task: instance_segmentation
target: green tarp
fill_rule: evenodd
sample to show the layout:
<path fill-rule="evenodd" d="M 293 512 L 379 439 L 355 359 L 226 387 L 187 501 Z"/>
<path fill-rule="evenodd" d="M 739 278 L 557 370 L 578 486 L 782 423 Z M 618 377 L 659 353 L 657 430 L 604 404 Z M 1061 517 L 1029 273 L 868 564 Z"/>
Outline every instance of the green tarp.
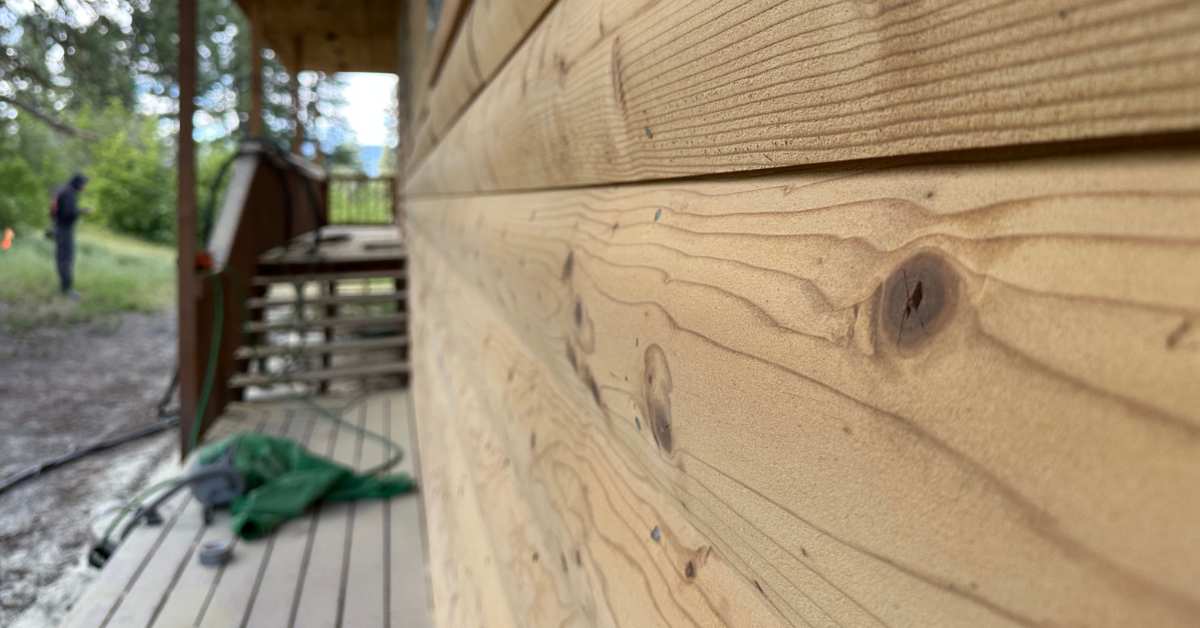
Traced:
<path fill-rule="evenodd" d="M 352 469 L 310 453 L 297 443 L 287 439 L 254 432 L 240 432 L 199 449 L 197 456 L 202 465 L 223 459 L 230 447 L 236 445 L 231 464 L 246 477 L 246 492 L 231 504 L 231 526 L 236 534 L 245 539 L 257 539 L 270 533 L 288 520 L 302 514 L 318 500 L 337 501 L 384 498 L 412 491 L 415 483 L 408 474 L 402 473 L 388 476 L 355 474 Z"/>

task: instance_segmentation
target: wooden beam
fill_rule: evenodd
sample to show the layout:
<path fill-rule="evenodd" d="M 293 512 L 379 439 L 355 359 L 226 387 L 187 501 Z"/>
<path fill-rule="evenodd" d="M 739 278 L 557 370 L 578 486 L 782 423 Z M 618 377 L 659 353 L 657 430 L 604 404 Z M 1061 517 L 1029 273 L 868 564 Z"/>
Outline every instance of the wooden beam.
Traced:
<path fill-rule="evenodd" d="M 1196 626 L 1200 621 L 1200 368 L 1200 152 L 1193 147 L 1087 156 L 825 169 L 748 179 L 651 184 L 537 193 L 409 199 L 413 354 L 434 597 L 440 625 L 893 626 Z"/>
<path fill-rule="evenodd" d="M 265 32 L 267 42 L 284 41 L 287 49 L 293 47 L 297 38 L 303 40 L 304 55 L 301 69 L 331 73 L 347 71 L 396 73 L 395 52 L 396 40 L 390 37 L 382 38 L 343 37 L 330 42 L 325 36 L 309 33 L 296 33 L 292 31 L 281 31 L 268 23 Z"/>
<path fill-rule="evenodd" d="M 391 16 L 400 11 L 401 2 L 386 2 L 369 4 L 364 2 L 343 2 L 337 3 L 324 1 L 299 3 L 282 0 L 265 0 L 264 14 L 265 22 L 275 29 L 295 33 L 311 33 L 325 39 L 331 32 L 336 38 L 347 37 L 390 37 L 395 35 L 390 26 L 395 20 Z"/>
<path fill-rule="evenodd" d="M 179 53 L 178 68 L 179 100 L 179 132 L 177 138 L 177 259 L 179 388 L 181 425 L 181 451 L 185 454 L 194 421 L 203 420 L 195 414 L 201 385 L 203 357 L 198 353 L 199 324 L 197 308 L 199 293 L 198 277 L 196 271 L 196 249 L 197 231 L 195 190 L 196 184 L 195 144 L 193 136 L 193 117 L 195 113 L 196 80 L 196 0 L 178 0 Z"/>
<path fill-rule="evenodd" d="M 761 0 L 562 0 L 414 173 L 408 191 L 422 194 L 547 188 L 663 178 L 905 154 L 1200 128 L 1200 37 L 1200 4 L 1161 0 L 1020 0 L 998 4 L 986 0 L 882 1 L 877 3 Z"/>
<path fill-rule="evenodd" d="M 249 115 L 249 124 L 250 136 L 256 138 L 264 138 L 264 130 L 262 113 L 263 107 L 263 77 L 262 50 L 264 45 L 262 5 L 263 0 L 249 0 L 250 6 L 251 38 L 250 43 L 250 81 L 251 101 Z"/>

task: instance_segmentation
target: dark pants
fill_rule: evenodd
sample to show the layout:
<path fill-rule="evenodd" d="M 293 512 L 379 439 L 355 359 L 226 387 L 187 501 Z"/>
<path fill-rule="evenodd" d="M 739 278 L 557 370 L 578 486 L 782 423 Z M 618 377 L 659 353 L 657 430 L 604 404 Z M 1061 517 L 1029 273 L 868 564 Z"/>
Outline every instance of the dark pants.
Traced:
<path fill-rule="evenodd" d="M 59 224 L 55 231 L 57 268 L 60 279 L 60 290 L 65 293 L 73 288 L 73 268 L 75 249 L 75 239 L 74 226 L 64 226 Z"/>

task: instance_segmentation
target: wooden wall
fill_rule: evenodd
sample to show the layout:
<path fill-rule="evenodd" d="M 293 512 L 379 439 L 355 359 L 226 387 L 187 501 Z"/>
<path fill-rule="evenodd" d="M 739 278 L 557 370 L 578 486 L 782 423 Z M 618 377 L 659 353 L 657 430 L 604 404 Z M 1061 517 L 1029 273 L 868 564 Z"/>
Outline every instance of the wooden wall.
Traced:
<path fill-rule="evenodd" d="M 439 626 L 1156 626 L 1200 626 L 1200 133 L 1200 4 L 1103 1 L 893 1 L 476 0 L 468 3 L 436 73 L 416 50 L 409 85 L 407 227 L 410 240 L 414 383 L 436 621 Z"/>

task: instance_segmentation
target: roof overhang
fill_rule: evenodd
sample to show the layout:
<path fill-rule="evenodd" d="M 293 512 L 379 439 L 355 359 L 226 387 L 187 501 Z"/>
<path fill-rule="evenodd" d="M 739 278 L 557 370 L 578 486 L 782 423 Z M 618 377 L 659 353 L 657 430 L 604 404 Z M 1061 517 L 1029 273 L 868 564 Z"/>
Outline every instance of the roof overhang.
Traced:
<path fill-rule="evenodd" d="M 399 61 L 398 35 L 400 10 L 403 3 L 393 0 L 236 0 L 244 13 L 254 19 L 255 13 L 253 5 L 257 2 L 257 18 L 261 21 L 266 44 L 277 54 L 284 65 L 293 71 L 312 70 L 328 73 L 345 72 L 396 72 Z"/>

